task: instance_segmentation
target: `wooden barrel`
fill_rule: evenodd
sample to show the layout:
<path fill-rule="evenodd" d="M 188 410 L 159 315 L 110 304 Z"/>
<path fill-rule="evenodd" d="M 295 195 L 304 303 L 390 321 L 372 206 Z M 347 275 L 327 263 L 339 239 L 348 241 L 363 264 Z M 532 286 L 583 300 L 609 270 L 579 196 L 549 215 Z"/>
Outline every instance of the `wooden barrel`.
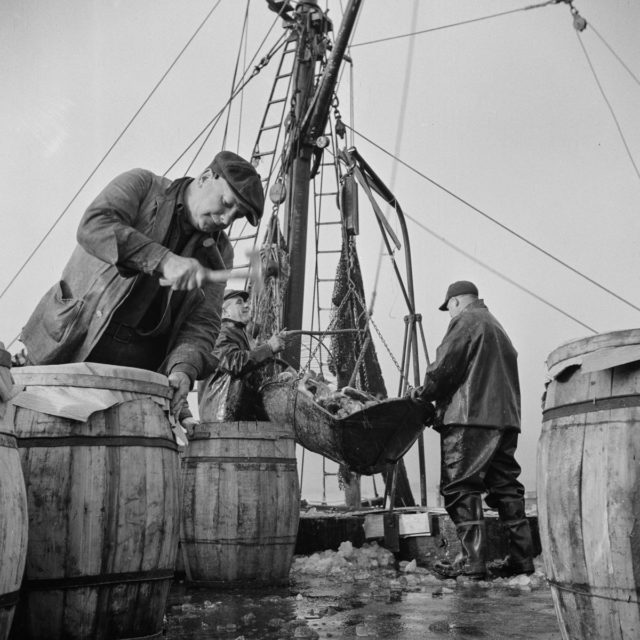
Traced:
<path fill-rule="evenodd" d="M 8 637 L 14 615 L 15 606 L 18 601 L 19 591 L 23 575 L 27 550 L 27 502 L 23 477 L 18 450 L 12 426 L 3 422 L 0 417 L 0 640 L 4 640 Z"/>
<path fill-rule="evenodd" d="M 628 640 L 640 638 L 640 329 L 599 335 L 566 344 L 551 353 L 547 361 L 550 379 L 544 402 L 543 425 L 538 447 L 537 488 L 540 532 L 545 565 L 563 638 L 574 640 Z"/>
<path fill-rule="evenodd" d="M 272 422 L 249 422 L 223 422 L 201 423 L 190 441 L 183 462 L 183 502 L 181 543 L 188 580 L 213 586 L 266 585 L 287 583 L 294 551 L 298 527 L 300 498 L 293 432 Z"/>
<path fill-rule="evenodd" d="M 142 370 L 86 363 L 93 373 L 77 373 L 77 365 L 30 367 L 14 370 L 15 381 L 29 390 L 65 386 L 80 394 L 95 395 L 97 390 L 115 394 L 118 404 L 91 414 L 86 423 L 16 406 L 14 417 L 27 493 L 30 532 L 24 585 L 12 636 L 21 639 L 73 639 L 160 638 L 167 597 L 173 577 L 179 533 L 179 453 L 164 408 L 172 392 L 164 376 Z"/>

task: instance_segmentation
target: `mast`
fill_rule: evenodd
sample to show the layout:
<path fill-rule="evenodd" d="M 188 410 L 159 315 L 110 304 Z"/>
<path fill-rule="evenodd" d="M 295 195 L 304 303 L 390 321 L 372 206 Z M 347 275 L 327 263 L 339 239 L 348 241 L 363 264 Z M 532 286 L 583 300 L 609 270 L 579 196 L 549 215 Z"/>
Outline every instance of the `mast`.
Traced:
<path fill-rule="evenodd" d="M 326 35 L 331 28 L 331 22 L 318 6 L 316 0 L 308 0 L 297 5 L 295 19 L 298 44 L 294 74 L 294 99 L 289 146 L 285 151 L 288 160 L 287 175 L 287 198 L 285 202 L 285 217 L 283 230 L 290 254 L 290 278 L 283 311 L 283 326 L 291 330 L 301 329 L 303 318 L 308 217 L 310 184 L 313 159 L 322 153 L 322 143 L 320 139 L 325 130 L 331 101 L 346 47 L 350 38 L 362 0 L 350 0 L 345 12 L 345 16 L 323 75 L 315 91 L 315 67 L 326 51 Z M 297 370 L 300 366 L 301 339 L 296 336 L 285 352 L 285 359 Z"/>

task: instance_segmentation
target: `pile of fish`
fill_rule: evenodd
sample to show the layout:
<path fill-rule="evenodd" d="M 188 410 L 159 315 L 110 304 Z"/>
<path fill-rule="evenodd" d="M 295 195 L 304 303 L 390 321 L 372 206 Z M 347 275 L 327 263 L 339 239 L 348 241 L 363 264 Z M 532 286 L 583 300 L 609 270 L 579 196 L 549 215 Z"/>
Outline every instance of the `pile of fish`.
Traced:
<path fill-rule="evenodd" d="M 299 380 L 298 390 L 307 395 L 316 403 L 324 409 L 339 419 L 344 418 L 365 408 L 379 403 L 380 399 L 367 393 L 349 386 L 346 386 L 339 390 L 324 379 L 323 375 L 310 371 Z"/>

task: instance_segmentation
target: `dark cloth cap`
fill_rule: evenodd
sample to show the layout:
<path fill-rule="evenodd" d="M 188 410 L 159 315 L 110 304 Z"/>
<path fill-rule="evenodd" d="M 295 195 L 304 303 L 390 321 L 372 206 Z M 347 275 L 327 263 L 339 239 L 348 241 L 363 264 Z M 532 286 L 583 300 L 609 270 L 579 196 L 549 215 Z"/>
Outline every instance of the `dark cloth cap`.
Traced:
<path fill-rule="evenodd" d="M 438 309 L 442 311 L 446 311 L 448 302 L 449 302 L 450 298 L 460 295 L 471 294 L 478 296 L 478 290 L 475 284 L 469 281 L 456 281 L 449 286 L 447 290 L 444 302 Z"/>
<path fill-rule="evenodd" d="M 208 168 L 225 179 L 240 202 L 246 210 L 246 217 L 252 226 L 257 226 L 262 216 L 264 207 L 264 194 L 260 177 L 253 166 L 241 157 L 231 151 L 220 151 L 214 158 Z"/>
<path fill-rule="evenodd" d="M 249 299 L 249 292 L 243 290 L 227 289 L 224 294 L 224 301 L 228 300 L 235 297 L 242 297 L 245 302 Z"/>

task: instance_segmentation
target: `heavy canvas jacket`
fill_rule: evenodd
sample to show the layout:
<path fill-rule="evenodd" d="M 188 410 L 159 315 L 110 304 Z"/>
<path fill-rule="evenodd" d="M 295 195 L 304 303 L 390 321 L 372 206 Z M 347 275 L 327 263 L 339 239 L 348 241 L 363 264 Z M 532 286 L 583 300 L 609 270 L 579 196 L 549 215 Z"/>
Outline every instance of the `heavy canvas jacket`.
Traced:
<path fill-rule="evenodd" d="M 273 359 L 273 353 L 269 345 L 265 343 L 254 348 L 250 344 L 244 325 L 229 319 L 224 319 L 215 347 L 210 359 L 210 366 L 214 371 L 212 375 L 198 385 L 199 407 L 200 420 L 205 421 L 250 420 L 259 417 L 258 396 L 249 374 Z"/>
<path fill-rule="evenodd" d="M 162 244 L 166 237 L 174 214 L 179 181 L 171 181 L 143 169 L 134 169 L 118 176 L 102 191 L 85 212 L 77 232 L 78 244 L 64 270 L 60 281 L 44 295 L 22 331 L 21 338 L 27 349 L 30 361 L 35 364 L 58 364 L 84 361 L 99 340 L 117 308 L 127 298 L 139 273 L 153 274 L 168 250 Z M 172 308 L 176 310 L 172 319 L 167 355 L 159 371 L 166 374 L 181 369 L 193 379 L 199 378 L 205 370 L 207 354 L 212 350 L 220 328 L 220 313 L 225 284 L 216 282 L 188 292 L 173 292 Z M 229 269 L 233 263 L 233 250 L 226 234 L 221 231 L 213 235 L 195 231 L 180 255 L 198 259 L 203 266 L 213 269 Z"/>
<path fill-rule="evenodd" d="M 428 367 L 420 394 L 424 399 L 436 401 L 438 422 L 441 426 L 452 424 L 520 430 L 520 395 L 517 365 L 517 353 L 502 326 L 489 311 L 482 300 L 476 300 L 469 305 L 456 317 L 451 320 L 445 336 L 436 353 L 436 361 Z"/>

